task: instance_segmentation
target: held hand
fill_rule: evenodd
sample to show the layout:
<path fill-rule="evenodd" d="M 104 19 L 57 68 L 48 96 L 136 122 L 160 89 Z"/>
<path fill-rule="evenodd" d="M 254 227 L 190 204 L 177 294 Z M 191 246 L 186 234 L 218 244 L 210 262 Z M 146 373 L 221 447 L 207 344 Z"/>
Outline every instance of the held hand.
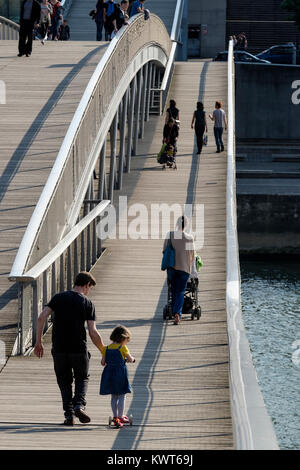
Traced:
<path fill-rule="evenodd" d="M 34 353 L 38 358 L 42 358 L 44 353 L 44 348 L 42 343 L 36 343 L 35 347 L 34 348 Z"/>

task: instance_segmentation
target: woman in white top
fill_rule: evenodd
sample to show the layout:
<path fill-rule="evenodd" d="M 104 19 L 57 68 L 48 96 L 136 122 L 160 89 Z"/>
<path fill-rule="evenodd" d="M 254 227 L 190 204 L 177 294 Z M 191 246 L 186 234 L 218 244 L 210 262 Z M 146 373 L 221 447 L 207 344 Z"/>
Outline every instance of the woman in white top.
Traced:
<path fill-rule="evenodd" d="M 164 243 L 163 251 L 165 248 L 169 239 L 175 251 L 175 262 L 174 267 L 168 269 L 167 274 L 168 282 L 170 283 L 172 298 L 172 305 L 174 317 L 174 324 L 178 325 L 180 322 L 183 304 L 184 302 L 184 295 L 188 279 L 192 271 L 194 259 L 195 259 L 195 249 L 193 236 L 185 231 L 188 226 L 188 220 L 186 216 L 181 216 L 177 222 L 177 231 L 168 233 Z"/>

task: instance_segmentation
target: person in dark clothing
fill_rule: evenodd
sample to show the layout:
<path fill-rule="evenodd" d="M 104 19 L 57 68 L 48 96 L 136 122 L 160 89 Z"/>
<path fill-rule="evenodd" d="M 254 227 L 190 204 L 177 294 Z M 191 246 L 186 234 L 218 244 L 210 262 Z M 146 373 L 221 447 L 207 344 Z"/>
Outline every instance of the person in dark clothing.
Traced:
<path fill-rule="evenodd" d="M 101 351 L 104 345 L 96 327 L 95 308 L 93 303 L 86 297 L 96 282 L 92 275 L 86 272 L 81 272 L 76 277 L 73 290 L 63 292 L 55 295 L 46 306 L 38 318 L 36 340 L 34 352 L 39 358 L 43 358 L 44 350 L 42 342 L 42 335 L 47 317 L 52 314 L 53 327 L 52 332 L 52 353 L 57 381 L 61 393 L 65 418 L 64 424 L 70 426 L 74 425 L 74 415 L 83 423 L 90 423 L 90 418 L 84 411 L 86 403 L 85 397 L 87 392 L 88 380 L 88 374 L 90 354 L 87 349 L 87 342 L 85 326 L 86 320 L 90 337 L 97 348 Z M 75 381 L 75 393 L 72 398 L 72 390 L 73 374 Z"/>
<path fill-rule="evenodd" d="M 166 112 L 166 118 L 165 123 L 167 124 L 170 118 L 172 118 L 176 120 L 179 120 L 179 110 L 176 106 L 176 102 L 174 100 L 170 100 L 170 105 Z"/>
<path fill-rule="evenodd" d="M 111 40 L 111 36 L 114 29 L 113 21 L 116 8 L 116 3 L 115 5 L 114 0 L 109 0 L 103 4 L 103 17 L 105 32 L 105 38 L 106 42 Z"/>
<path fill-rule="evenodd" d="M 59 27 L 59 37 L 58 35 L 59 40 L 63 40 L 65 41 L 70 39 L 70 29 L 68 23 L 67 25 L 67 20 L 63 20 L 63 24 Z"/>
<path fill-rule="evenodd" d="M 114 33 L 117 33 L 122 26 L 128 24 L 127 21 L 129 17 L 127 13 L 128 4 L 128 0 L 122 0 L 119 8 L 119 5 L 115 10 L 113 20 L 112 20 L 114 28 Z"/>
<path fill-rule="evenodd" d="M 164 127 L 163 132 L 163 143 L 171 144 L 174 148 L 175 150 L 175 154 L 177 151 L 176 144 L 178 136 L 179 135 L 178 128 L 173 118 L 172 117 Z"/>
<path fill-rule="evenodd" d="M 96 39 L 98 41 L 102 41 L 102 33 L 104 22 L 103 18 L 104 4 L 104 0 L 98 0 L 94 12 L 95 10 L 95 20 L 97 28 Z"/>
<path fill-rule="evenodd" d="M 40 3 L 35 0 L 23 0 L 21 4 L 20 15 L 20 29 L 19 33 L 18 54 L 19 57 L 26 55 L 26 58 L 30 56 L 32 52 L 32 46 L 33 32 L 34 24 L 40 20 L 41 10 Z"/>
<path fill-rule="evenodd" d="M 202 150 L 203 142 L 203 137 L 205 130 L 207 133 L 207 126 L 206 115 L 204 109 L 203 103 L 201 102 L 197 102 L 197 108 L 194 112 L 191 126 L 192 130 L 195 122 L 195 132 L 197 141 L 197 145 L 198 149 L 197 154 L 200 154 Z"/>

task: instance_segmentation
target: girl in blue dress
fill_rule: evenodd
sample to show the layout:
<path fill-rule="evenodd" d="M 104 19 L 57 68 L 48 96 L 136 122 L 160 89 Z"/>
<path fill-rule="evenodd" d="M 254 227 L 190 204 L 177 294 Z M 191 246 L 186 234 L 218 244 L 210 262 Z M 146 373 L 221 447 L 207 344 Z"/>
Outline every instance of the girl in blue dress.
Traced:
<path fill-rule="evenodd" d="M 127 328 L 121 325 L 117 325 L 114 329 L 110 337 L 112 343 L 108 346 L 104 346 L 102 350 L 101 349 L 102 357 L 101 364 L 105 366 L 102 374 L 100 388 L 100 395 L 104 395 L 111 394 L 111 406 L 113 414 L 113 423 L 116 427 L 120 427 L 129 422 L 129 418 L 124 413 L 126 393 L 131 393 L 131 388 L 128 379 L 128 372 L 126 362 L 135 362 L 134 358 L 130 353 L 127 344 L 131 338 L 131 333 Z"/>

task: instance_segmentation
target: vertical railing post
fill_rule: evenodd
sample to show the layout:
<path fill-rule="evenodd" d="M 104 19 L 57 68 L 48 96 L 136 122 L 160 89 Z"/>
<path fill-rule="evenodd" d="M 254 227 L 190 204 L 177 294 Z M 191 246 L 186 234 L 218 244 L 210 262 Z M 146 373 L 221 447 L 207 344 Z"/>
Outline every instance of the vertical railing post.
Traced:
<path fill-rule="evenodd" d="M 32 346 L 34 346 L 36 342 L 37 325 L 38 313 L 38 289 L 37 282 L 36 280 L 32 282 Z"/>
<path fill-rule="evenodd" d="M 146 101 L 146 110 L 145 121 L 147 122 L 149 121 L 150 109 L 151 94 L 152 82 L 152 73 L 153 65 L 151 62 L 148 66 L 148 77 L 147 82 Z"/>
<path fill-rule="evenodd" d="M 139 138 L 142 139 L 144 138 L 144 131 L 146 116 L 146 98 L 147 94 L 148 78 L 148 69 L 149 65 L 150 64 L 146 63 L 143 69 L 143 86 L 142 93 L 141 114 L 141 118 L 140 129 Z"/>
<path fill-rule="evenodd" d="M 140 122 L 140 111 L 141 103 L 142 83 L 142 70 L 141 68 L 138 72 L 137 77 L 137 93 L 136 100 L 135 121 L 134 131 L 133 146 L 133 150 L 132 154 L 135 155 L 137 154 L 137 144 L 139 132 Z"/>
<path fill-rule="evenodd" d="M 128 99 L 129 93 L 129 89 L 127 89 L 123 97 L 122 112 L 121 116 L 120 129 L 120 148 L 119 157 L 118 180 L 118 190 L 122 189 L 123 173 L 124 166 L 125 146 L 126 125 L 127 119 Z"/>
<path fill-rule="evenodd" d="M 105 165 L 106 153 L 106 138 L 105 140 L 100 153 L 99 164 L 99 173 L 98 194 L 98 200 L 102 200 L 107 197 L 106 189 L 106 169 Z"/>
<path fill-rule="evenodd" d="M 72 286 L 72 261 L 71 250 L 71 246 L 68 246 L 67 251 L 67 260 L 66 258 L 67 266 L 67 290 L 71 290 Z"/>
<path fill-rule="evenodd" d="M 135 106 L 136 88 L 136 76 L 135 76 L 131 84 L 130 97 L 129 117 L 128 124 L 128 136 L 127 143 L 126 164 L 126 172 L 129 173 L 130 171 L 131 160 L 132 150 L 132 140 L 133 132 L 134 110 Z"/>
<path fill-rule="evenodd" d="M 108 197 L 112 202 L 113 200 L 113 196 L 115 179 L 116 149 L 117 126 L 118 120 L 118 113 L 116 113 L 111 126 L 110 133 L 111 148 L 110 165 L 109 184 L 109 188 Z"/>

